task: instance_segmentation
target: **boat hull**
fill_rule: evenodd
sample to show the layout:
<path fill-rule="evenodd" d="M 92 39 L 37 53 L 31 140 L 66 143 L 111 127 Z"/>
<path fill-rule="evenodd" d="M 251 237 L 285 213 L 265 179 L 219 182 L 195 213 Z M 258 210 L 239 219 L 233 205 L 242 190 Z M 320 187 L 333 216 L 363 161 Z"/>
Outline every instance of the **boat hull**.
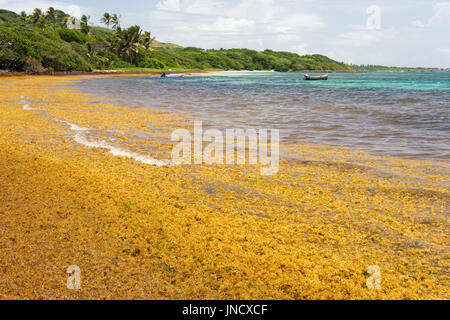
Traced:
<path fill-rule="evenodd" d="M 318 78 L 314 77 L 308 77 L 310 78 L 305 78 L 305 80 L 310 81 L 324 80 L 328 80 L 328 77 L 322 77 L 324 78 L 316 77 Z"/>
<path fill-rule="evenodd" d="M 328 74 L 324 74 L 326 75 L 316 76 L 312 76 L 306 75 L 304 76 L 304 80 L 310 81 L 321 80 L 328 80 Z"/>

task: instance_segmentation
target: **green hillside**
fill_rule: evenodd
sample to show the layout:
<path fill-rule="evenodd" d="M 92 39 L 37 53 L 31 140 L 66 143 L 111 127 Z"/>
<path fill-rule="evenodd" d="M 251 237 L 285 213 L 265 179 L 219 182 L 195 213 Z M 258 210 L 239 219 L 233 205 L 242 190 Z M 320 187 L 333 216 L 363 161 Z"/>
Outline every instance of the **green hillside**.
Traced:
<path fill-rule="evenodd" d="M 50 9 L 45 13 L 37 8 L 30 16 L 24 13 L 18 14 L 5 10 L 0 10 L 0 69 L 34 73 L 60 71 L 123 70 L 136 70 L 140 69 L 165 70 L 169 69 L 184 70 L 200 69 L 205 70 L 261 70 L 294 71 L 314 70 L 321 71 L 352 71 L 347 64 L 337 62 L 322 55 L 310 55 L 300 56 L 294 53 L 266 50 L 261 52 L 247 49 L 209 50 L 192 47 L 183 47 L 156 41 L 149 32 L 142 30 L 138 25 L 123 29 L 120 25 L 120 16 L 105 14 L 102 20 L 106 27 L 92 26 L 87 16 L 82 16 L 80 30 L 67 29 L 67 23 L 73 21 L 70 16 L 59 10 Z"/>
<path fill-rule="evenodd" d="M 392 72 L 402 72 L 400 71 L 407 72 L 442 72 L 446 71 L 445 69 L 441 68 L 437 68 L 415 67 L 395 67 L 391 66 L 371 65 L 353 65 L 353 64 L 349 66 L 351 66 L 353 70 L 357 71 L 358 72 L 369 72 L 374 71 L 387 72 L 391 71 Z"/>
<path fill-rule="evenodd" d="M 11 23 L 18 24 L 22 23 L 21 22 L 20 16 L 13 12 L 1 9 L 0 10 L 0 24 Z"/>

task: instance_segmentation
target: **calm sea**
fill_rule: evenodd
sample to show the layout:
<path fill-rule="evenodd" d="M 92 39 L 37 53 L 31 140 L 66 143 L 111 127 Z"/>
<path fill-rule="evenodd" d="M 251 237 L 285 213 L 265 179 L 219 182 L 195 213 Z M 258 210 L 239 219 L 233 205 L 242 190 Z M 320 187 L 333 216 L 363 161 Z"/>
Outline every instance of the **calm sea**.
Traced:
<path fill-rule="evenodd" d="M 193 75 L 180 78 L 126 77 L 99 79 L 87 79 L 75 85 L 83 91 L 110 98 L 116 98 L 119 103 L 132 107 L 154 108 L 158 110 L 196 114 L 201 116 L 207 125 L 218 129 L 233 128 L 264 128 L 279 129 L 283 142 L 313 142 L 354 148 L 374 154 L 388 155 L 416 159 L 435 160 L 449 162 L 450 158 L 450 73 L 417 73 L 387 72 L 331 74 L 329 81 L 303 81 L 301 73 L 245 72 L 231 72 L 205 75 Z"/>

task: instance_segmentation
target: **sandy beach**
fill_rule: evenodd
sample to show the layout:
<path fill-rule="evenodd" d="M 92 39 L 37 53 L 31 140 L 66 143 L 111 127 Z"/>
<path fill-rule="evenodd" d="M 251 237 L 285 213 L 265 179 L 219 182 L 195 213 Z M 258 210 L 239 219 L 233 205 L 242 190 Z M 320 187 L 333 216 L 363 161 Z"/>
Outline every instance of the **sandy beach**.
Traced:
<path fill-rule="evenodd" d="M 66 86 L 86 77 L 108 77 L 107 75 L 81 76 L 45 76 L 0 77 L 0 299 L 441 299 L 449 299 L 448 262 L 449 165 L 441 162 L 412 160 L 370 155 L 360 151 L 317 144 L 286 144 L 281 146 L 282 154 L 279 173 L 272 176 L 260 176 L 258 167 L 247 165 L 238 166 L 214 165 L 168 166 L 159 161 L 169 159 L 172 146 L 167 139 L 175 128 L 190 128 L 187 115 L 152 111 L 144 108 L 128 108 L 96 96 L 85 94 Z M 66 289 L 67 269 L 71 264 L 81 267 L 82 290 L 76 291 Z M 380 267 L 382 286 L 381 290 L 369 290 L 366 285 L 368 266 Z"/>

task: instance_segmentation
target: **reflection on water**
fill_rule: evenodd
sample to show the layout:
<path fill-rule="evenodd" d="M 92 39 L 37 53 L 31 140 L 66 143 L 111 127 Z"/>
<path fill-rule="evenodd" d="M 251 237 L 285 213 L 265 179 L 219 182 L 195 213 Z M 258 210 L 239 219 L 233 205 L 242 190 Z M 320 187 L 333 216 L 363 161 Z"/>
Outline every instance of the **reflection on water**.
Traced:
<path fill-rule="evenodd" d="M 124 77 L 84 80 L 76 85 L 84 91 L 102 96 L 117 98 L 119 102 L 131 107 L 142 107 L 155 108 L 162 111 L 173 111 L 199 115 L 211 126 L 218 128 L 257 127 L 280 129 L 280 135 L 285 142 L 298 142 L 307 141 L 355 148 L 371 153 L 421 159 L 448 161 L 450 154 L 450 73 L 376 73 L 354 74 L 330 74 L 330 81 L 303 81 L 300 73 L 279 73 L 259 72 L 255 73 L 225 73 L 179 78 L 164 79 L 149 77 Z"/>

